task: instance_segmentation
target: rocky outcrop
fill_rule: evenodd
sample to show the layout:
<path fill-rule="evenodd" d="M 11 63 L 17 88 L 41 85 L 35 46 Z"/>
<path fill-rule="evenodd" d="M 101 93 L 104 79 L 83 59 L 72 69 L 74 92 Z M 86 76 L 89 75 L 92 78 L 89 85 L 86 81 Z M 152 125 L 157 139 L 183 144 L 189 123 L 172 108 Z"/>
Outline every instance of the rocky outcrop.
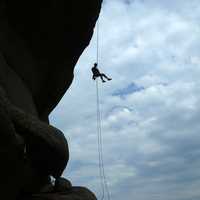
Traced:
<path fill-rule="evenodd" d="M 1 160 L 0 173 L 1 180 L 0 191 L 0 198 L 7 200 L 47 200 L 72 200 L 76 199 L 85 200 L 95 200 L 96 198 L 94 194 L 85 188 L 81 187 L 73 187 L 70 182 L 60 177 L 67 164 L 69 157 L 68 145 L 63 133 L 59 130 L 48 123 L 48 117 L 50 113 L 58 103 L 70 85 L 73 79 L 73 72 L 75 65 L 83 51 L 89 43 L 101 8 L 101 0 L 81 0 L 77 1 L 55 0 L 20 0 L 16 1 L 6 0 L 0 0 L 0 128 L 1 132 L 0 137 L 0 156 Z M 56 180 L 55 184 L 51 183 L 50 176 L 53 176 Z"/>
<path fill-rule="evenodd" d="M 2 49 L 9 65 L 22 79 L 30 90 L 36 105 L 40 117 L 45 119 L 48 115 L 57 104 L 71 83 L 73 78 L 73 69 L 79 57 L 90 41 L 95 23 L 99 14 L 102 0 L 68 0 L 70 1 L 62 0 L 42 0 L 20 0 L 16 1 L 8 0 L 4 0 L 3 8 L 1 9 L 8 20 L 8 27 L 6 40 L 2 41 L 0 49 Z M 12 43 L 8 42 L 12 40 Z"/>

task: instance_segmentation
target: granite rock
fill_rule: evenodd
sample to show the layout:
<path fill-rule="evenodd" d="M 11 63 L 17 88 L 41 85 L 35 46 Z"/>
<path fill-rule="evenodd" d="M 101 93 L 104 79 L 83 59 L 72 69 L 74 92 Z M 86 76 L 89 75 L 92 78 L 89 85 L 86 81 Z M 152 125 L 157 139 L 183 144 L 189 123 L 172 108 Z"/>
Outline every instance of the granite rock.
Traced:
<path fill-rule="evenodd" d="M 0 0 L 0 133 L 0 157 L 1 161 L 0 172 L 1 181 L 0 188 L 0 198 L 7 200 L 93 200 L 97 199 L 92 192 L 83 187 L 73 187 L 70 182 L 60 177 L 67 164 L 69 157 L 68 145 L 63 133 L 55 127 L 51 126 L 48 119 L 49 115 L 58 103 L 71 84 L 73 79 L 73 70 L 80 56 L 89 43 L 92 36 L 94 27 L 100 11 L 102 0 L 87 0 L 81 1 L 67 0 L 20 0 L 16 1 L 8 0 Z M 51 181 L 51 175 L 56 179 L 55 185 Z"/>

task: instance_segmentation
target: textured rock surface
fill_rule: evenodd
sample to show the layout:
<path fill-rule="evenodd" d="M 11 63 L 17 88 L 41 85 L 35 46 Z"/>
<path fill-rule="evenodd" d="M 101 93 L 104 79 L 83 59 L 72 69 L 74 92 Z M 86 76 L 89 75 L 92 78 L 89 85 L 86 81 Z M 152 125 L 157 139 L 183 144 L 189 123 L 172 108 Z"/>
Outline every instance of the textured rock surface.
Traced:
<path fill-rule="evenodd" d="M 72 0 L 68 1 L 64 0 L 29 0 L 31 1 L 23 0 L 14 1 L 8 0 L 0 0 L 0 131 L 0 156 L 1 160 L 0 173 L 1 180 L 0 191 L 0 199 L 11 200 L 33 199 L 40 200 L 72 200 L 76 199 L 85 200 L 92 200 L 97 198 L 88 190 L 81 187 L 71 187 L 71 183 L 59 178 L 67 164 L 69 156 L 67 141 L 61 131 L 54 127 L 48 124 L 48 116 L 70 85 L 73 79 L 73 69 L 79 57 L 90 41 L 95 23 L 98 17 L 101 6 L 101 0 L 83 0 L 76 1 Z M 55 186 L 50 182 L 50 175 L 58 179 Z"/>
<path fill-rule="evenodd" d="M 46 193 L 35 194 L 31 197 L 26 198 L 21 200 L 97 200 L 94 194 L 86 188 L 82 187 L 72 187 L 70 191 L 64 192 Z"/>
<path fill-rule="evenodd" d="M 73 69 L 79 57 L 87 45 L 88 45 L 92 35 L 94 25 L 98 16 L 101 4 L 101 0 L 80 0 L 76 1 L 72 0 L 68 1 L 64 0 L 29 0 L 31 1 L 23 0 L 14 1 L 10 0 L 4 0 L 6 1 L 4 12 L 8 19 L 8 28 L 5 41 L 1 41 L 1 48 L 3 51 L 8 63 L 13 69 L 24 81 L 31 92 L 40 116 L 46 118 L 58 102 L 70 84 L 73 78 Z"/>

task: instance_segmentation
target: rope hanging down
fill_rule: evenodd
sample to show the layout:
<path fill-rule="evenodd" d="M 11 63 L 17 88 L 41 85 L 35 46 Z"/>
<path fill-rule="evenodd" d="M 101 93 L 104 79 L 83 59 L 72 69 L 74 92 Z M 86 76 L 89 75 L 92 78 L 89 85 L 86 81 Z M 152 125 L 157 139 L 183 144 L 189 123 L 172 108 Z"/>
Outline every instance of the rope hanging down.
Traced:
<path fill-rule="evenodd" d="M 96 51 L 96 61 L 98 65 L 99 62 L 99 28 L 100 30 L 99 23 L 99 19 L 97 22 L 96 36 L 96 46 L 97 44 Z"/>
<path fill-rule="evenodd" d="M 96 101 L 97 107 L 97 125 L 98 143 L 98 147 L 99 165 L 99 173 L 101 184 L 102 191 L 102 195 L 101 200 L 103 200 L 105 197 L 105 191 L 107 194 L 107 199 L 110 200 L 110 193 L 107 180 L 105 173 L 104 165 L 103 152 L 102 136 L 102 132 L 101 115 L 100 108 L 99 93 L 98 78 L 96 81 L 96 89 L 97 103 Z"/>
<path fill-rule="evenodd" d="M 104 165 L 103 152 L 102 135 L 102 129 L 101 118 L 100 105 L 99 88 L 98 83 L 98 79 L 96 79 L 96 95 L 97 117 L 97 125 L 98 143 L 98 148 L 99 166 L 99 174 L 101 183 L 102 195 L 101 200 L 104 200 L 105 196 L 105 191 L 107 194 L 107 199 L 110 200 L 110 193 L 106 177 L 105 172 Z M 97 42 L 96 40 L 97 48 L 96 57 L 97 65 L 99 62 L 99 20 L 97 23 Z"/>

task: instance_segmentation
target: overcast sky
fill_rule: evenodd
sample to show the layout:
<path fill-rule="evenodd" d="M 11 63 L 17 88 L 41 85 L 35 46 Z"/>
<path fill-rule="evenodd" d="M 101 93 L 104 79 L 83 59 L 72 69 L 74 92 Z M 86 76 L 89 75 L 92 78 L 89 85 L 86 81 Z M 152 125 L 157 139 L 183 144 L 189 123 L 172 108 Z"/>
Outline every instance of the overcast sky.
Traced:
<path fill-rule="evenodd" d="M 106 0 L 103 6 L 100 19 L 100 55 L 99 68 L 114 79 L 105 83 L 99 83 L 102 120 L 102 127 L 105 169 L 112 197 L 115 200 L 200 200 L 200 106 L 200 15 L 200 7 L 199 0 Z M 91 78 L 91 66 L 96 60 L 96 41 L 94 36 L 89 46 L 85 51 L 76 66 L 74 82 L 51 116 L 51 122 L 65 133 L 70 149 L 70 160 L 64 176 L 70 179 L 74 185 L 83 185 L 88 187 L 100 197 L 101 193 L 99 180 L 96 123 L 96 92 L 95 83 Z"/>

